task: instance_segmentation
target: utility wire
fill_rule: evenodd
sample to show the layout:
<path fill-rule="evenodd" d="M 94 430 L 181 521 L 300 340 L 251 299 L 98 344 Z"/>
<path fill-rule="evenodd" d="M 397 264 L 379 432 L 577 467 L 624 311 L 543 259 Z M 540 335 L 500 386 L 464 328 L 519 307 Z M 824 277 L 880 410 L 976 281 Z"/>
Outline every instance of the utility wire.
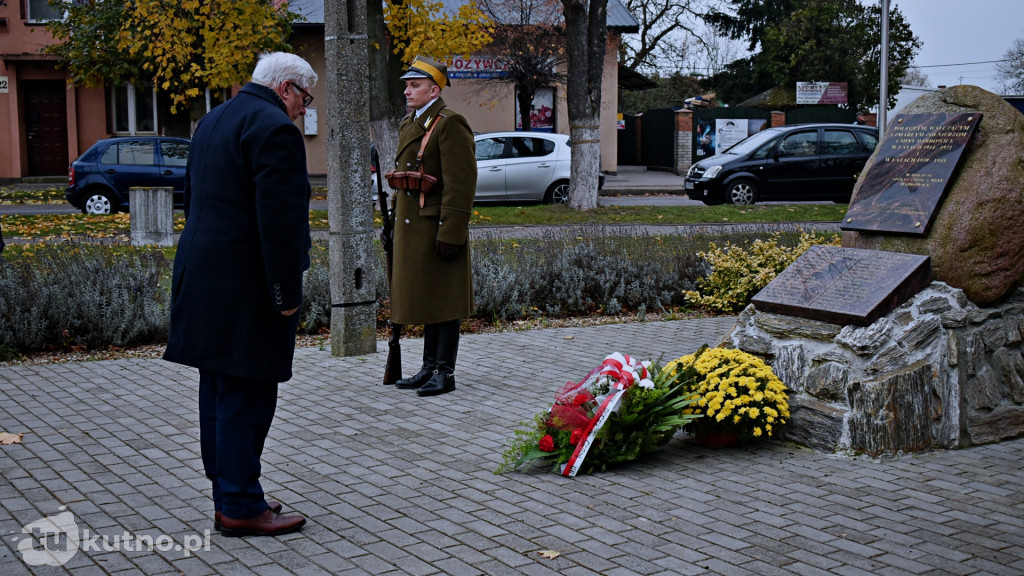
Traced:
<path fill-rule="evenodd" d="M 986 64 L 993 63 L 1008 62 L 1013 61 L 1010 59 L 1004 59 L 1000 60 L 985 61 L 965 63 L 955 64 L 947 64 L 933 65 L 923 66 L 915 65 L 911 67 L 919 68 L 929 68 L 944 67 L 961 66 L 979 64 Z"/>

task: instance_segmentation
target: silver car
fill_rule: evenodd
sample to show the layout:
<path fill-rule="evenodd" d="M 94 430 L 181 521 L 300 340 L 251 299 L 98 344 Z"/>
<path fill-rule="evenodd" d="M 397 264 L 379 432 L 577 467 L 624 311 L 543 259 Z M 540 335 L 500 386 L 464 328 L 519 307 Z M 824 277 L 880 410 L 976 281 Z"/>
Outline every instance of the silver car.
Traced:
<path fill-rule="evenodd" d="M 571 149 L 568 135 L 551 133 L 525 132 L 494 132 L 475 135 L 478 176 L 476 194 L 476 202 L 530 202 L 563 203 L 568 200 Z M 605 178 L 600 174 L 599 188 Z"/>

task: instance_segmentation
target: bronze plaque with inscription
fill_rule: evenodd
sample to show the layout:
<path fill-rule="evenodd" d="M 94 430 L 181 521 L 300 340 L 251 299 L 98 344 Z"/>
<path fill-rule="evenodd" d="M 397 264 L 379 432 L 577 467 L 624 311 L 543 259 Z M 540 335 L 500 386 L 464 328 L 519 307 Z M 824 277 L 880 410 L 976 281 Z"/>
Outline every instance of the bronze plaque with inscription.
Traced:
<path fill-rule="evenodd" d="M 965 147 L 981 119 L 981 113 L 959 114 L 898 114 L 887 130 L 873 161 L 868 167 L 859 191 L 851 203 L 840 229 L 854 231 L 898 233 L 925 236 L 950 184 Z"/>
<path fill-rule="evenodd" d="M 929 256 L 820 245 L 815 245 L 802 255 L 752 298 L 752 302 L 758 310 L 841 324 L 867 325 L 900 305 L 929 284 L 931 280 Z"/>

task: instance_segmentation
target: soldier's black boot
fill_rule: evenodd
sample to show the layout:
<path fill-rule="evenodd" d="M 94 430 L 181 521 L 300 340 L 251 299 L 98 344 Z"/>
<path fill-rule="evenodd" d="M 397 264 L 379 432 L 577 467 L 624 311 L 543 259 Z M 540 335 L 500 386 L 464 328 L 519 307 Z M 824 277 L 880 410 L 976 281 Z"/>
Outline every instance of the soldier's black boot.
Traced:
<path fill-rule="evenodd" d="M 436 367 L 430 377 L 417 391 L 418 396 L 432 396 L 447 393 L 455 390 L 454 372 L 459 342 L 459 336 L 460 320 L 455 320 L 437 324 L 437 360 Z"/>
<path fill-rule="evenodd" d="M 424 336 L 423 363 L 419 372 L 408 378 L 398 380 L 395 384 L 396 388 L 403 389 L 417 389 L 423 386 L 430 378 L 433 374 L 436 367 L 438 332 L 438 324 L 429 324 L 424 326 Z"/>

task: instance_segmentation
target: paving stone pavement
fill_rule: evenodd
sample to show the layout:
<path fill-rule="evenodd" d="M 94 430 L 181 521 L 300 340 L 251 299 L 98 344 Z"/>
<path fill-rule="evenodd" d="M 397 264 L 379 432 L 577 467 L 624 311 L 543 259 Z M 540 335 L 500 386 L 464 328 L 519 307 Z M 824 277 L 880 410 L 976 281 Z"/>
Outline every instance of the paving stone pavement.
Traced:
<path fill-rule="evenodd" d="M 494 475 L 515 424 L 548 407 L 556 386 L 584 375 L 612 351 L 668 360 L 715 342 L 732 327 L 733 318 L 704 319 L 463 336 L 455 393 L 424 399 L 380 384 L 385 344 L 373 355 L 339 359 L 316 347 L 298 350 L 293 380 L 280 388 L 279 408 L 265 452 L 263 482 L 269 496 L 310 519 L 303 531 L 278 538 L 223 538 L 213 532 L 205 549 L 204 531 L 212 529 L 212 508 L 198 450 L 196 371 L 151 358 L 0 368 L 0 431 L 26 432 L 22 445 L 0 446 L 0 574 L 137 574 L 170 575 L 382 574 L 675 575 L 702 574 L 745 575 L 1015 575 L 1024 574 L 1024 439 L 962 450 L 929 452 L 884 459 L 819 453 L 777 441 L 721 450 L 704 449 L 682 434 L 651 457 L 615 471 L 566 479 L 543 469 Z M 79 535 L 79 551 L 62 566 L 30 566 L 19 548 L 34 543 L 21 527 L 60 514 L 76 522 L 49 545 L 57 554 L 73 550 L 71 535 Z M 420 357 L 421 341 L 409 338 L 403 345 L 408 368 Z M 548 549 L 560 554 L 551 560 L 538 554 Z M 147 551 L 148 536 L 159 549 Z"/>

